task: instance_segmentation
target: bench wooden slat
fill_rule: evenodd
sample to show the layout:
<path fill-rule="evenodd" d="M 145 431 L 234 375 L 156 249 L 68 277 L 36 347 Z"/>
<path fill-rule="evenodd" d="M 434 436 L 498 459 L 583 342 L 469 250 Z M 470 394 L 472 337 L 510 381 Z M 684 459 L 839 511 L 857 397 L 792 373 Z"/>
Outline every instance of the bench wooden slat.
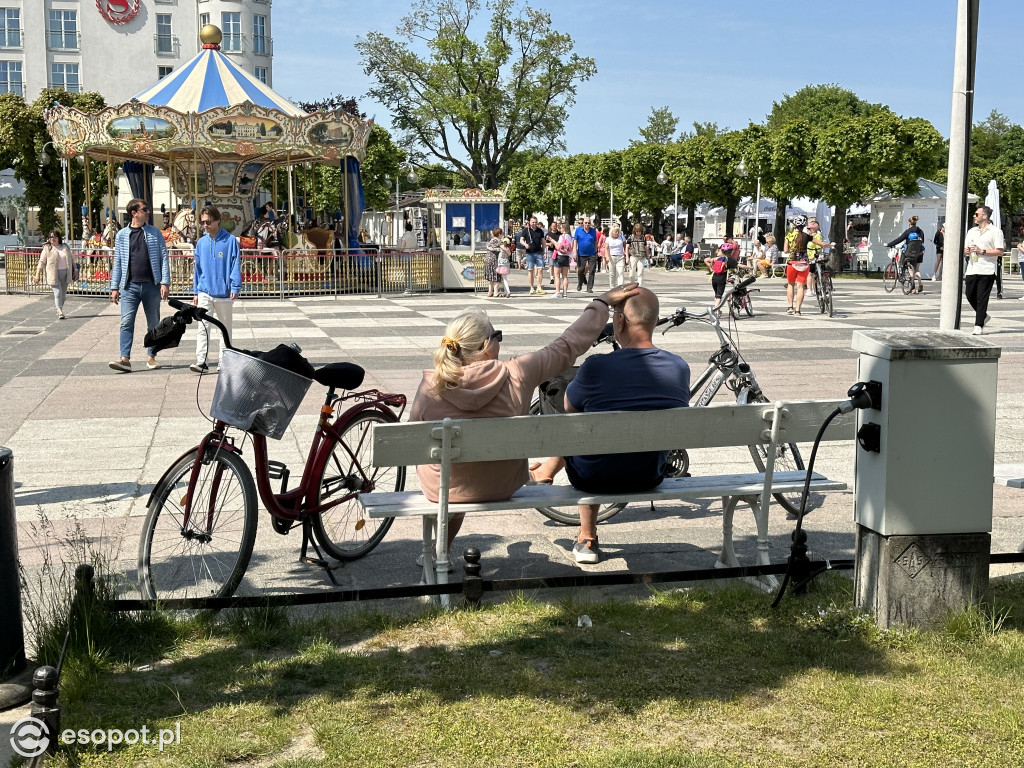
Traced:
<path fill-rule="evenodd" d="M 574 506 L 580 504 L 603 504 L 617 501 L 630 502 L 685 499 L 691 500 L 729 496 L 755 496 L 760 494 L 764 486 L 764 475 L 760 473 L 748 473 L 706 477 L 668 478 L 657 488 L 647 492 L 627 494 L 620 493 L 606 495 L 585 493 L 567 485 L 538 485 L 524 486 L 509 499 L 503 501 L 449 504 L 449 513 L 464 513 L 526 509 L 542 506 Z M 371 517 L 436 516 L 438 504 L 429 501 L 418 491 L 375 493 L 361 495 L 359 500 Z M 772 493 L 790 493 L 802 491 L 806 473 L 799 471 L 775 472 Z M 847 489 L 845 483 L 828 479 L 814 472 L 812 476 L 811 492 L 820 492 Z"/>
<path fill-rule="evenodd" d="M 641 412 L 614 412 L 502 418 L 452 420 L 462 432 L 456 440 L 459 452 L 453 463 L 519 459 L 535 457 L 636 452 L 642 442 L 642 450 L 671 450 L 682 446 L 688 449 L 732 446 L 767 442 L 761 432 L 771 426 L 762 416 L 769 404 L 733 405 L 697 407 Z M 372 462 L 376 466 L 406 466 L 440 463 L 440 458 L 431 454 L 440 442 L 431 435 L 437 422 L 413 422 L 374 426 Z M 781 442 L 811 442 L 822 423 L 840 401 L 799 401 L 791 404 L 798 407 L 783 421 Z M 826 440 L 854 439 L 855 415 L 849 414 L 835 418 L 826 433 Z M 642 433 L 637 429 L 640 422 L 644 425 Z"/>

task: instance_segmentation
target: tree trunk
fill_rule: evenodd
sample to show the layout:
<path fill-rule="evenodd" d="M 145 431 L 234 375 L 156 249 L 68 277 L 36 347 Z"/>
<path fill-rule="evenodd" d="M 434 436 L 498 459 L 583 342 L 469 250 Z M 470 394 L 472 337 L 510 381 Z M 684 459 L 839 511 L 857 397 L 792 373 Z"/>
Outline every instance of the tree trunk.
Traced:
<path fill-rule="evenodd" d="M 773 232 L 775 235 L 780 251 L 782 250 L 782 245 L 787 231 L 786 226 L 786 210 L 790 202 L 789 199 L 781 198 L 777 200 L 777 208 Z"/>
<path fill-rule="evenodd" d="M 836 243 L 836 248 L 832 250 L 831 266 L 834 271 L 841 272 L 846 268 L 846 258 L 845 254 L 846 238 L 847 206 L 837 204 L 835 208 L 836 212 L 833 218 L 829 235 L 829 241 Z"/>
<path fill-rule="evenodd" d="M 730 199 L 726 207 L 726 218 L 727 218 L 725 235 L 728 237 L 734 237 L 734 231 L 735 219 L 738 203 L 738 199 Z"/>
<path fill-rule="evenodd" d="M 686 223 L 685 226 L 685 234 L 693 238 L 695 231 L 695 205 L 690 205 L 687 209 Z"/>

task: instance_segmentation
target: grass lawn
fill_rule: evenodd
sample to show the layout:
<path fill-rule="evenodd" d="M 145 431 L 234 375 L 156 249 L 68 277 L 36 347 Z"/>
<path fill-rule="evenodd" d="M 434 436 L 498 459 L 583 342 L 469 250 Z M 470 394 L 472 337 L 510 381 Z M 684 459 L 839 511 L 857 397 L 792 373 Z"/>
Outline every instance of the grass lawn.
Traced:
<path fill-rule="evenodd" d="M 835 575 L 812 586 L 812 593 L 770 609 L 771 597 L 745 589 L 653 591 L 646 599 L 591 602 L 580 591 L 556 603 L 521 595 L 476 611 L 388 613 L 360 609 L 303 619 L 275 609 L 224 613 L 214 618 L 122 617 L 104 627 L 110 641 L 102 648 L 95 638 L 70 666 L 63 688 L 64 728 L 172 728 L 180 721 L 181 744 L 167 747 L 64 748 L 52 764 L 91 766 L 249 766 L 289 768 L 332 766 L 555 766 L 653 768 L 704 766 L 1022 766 L 1024 751 L 1024 582 L 996 584 L 991 606 L 957 615 L 935 632 L 883 631 L 852 609 L 852 582 Z M 577 626 L 582 614 L 590 615 L 592 627 Z"/>

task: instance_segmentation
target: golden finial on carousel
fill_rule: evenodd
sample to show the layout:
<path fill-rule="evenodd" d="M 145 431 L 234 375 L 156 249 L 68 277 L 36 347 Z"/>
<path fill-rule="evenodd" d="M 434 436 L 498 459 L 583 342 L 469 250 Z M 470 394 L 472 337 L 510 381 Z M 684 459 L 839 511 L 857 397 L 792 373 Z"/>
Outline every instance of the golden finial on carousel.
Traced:
<path fill-rule="evenodd" d="M 202 27 L 200 31 L 200 38 L 204 48 L 208 48 L 219 49 L 222 38 L 222 32 L 218 26 L 211 24 L 207 24 Z"/>

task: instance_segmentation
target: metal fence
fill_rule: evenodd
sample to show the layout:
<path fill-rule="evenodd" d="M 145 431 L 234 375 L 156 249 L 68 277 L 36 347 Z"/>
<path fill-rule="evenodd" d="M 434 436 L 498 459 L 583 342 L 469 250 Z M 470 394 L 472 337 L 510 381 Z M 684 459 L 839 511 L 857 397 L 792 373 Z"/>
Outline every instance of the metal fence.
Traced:
<path fill-rule="evenodd" d="M 392 249 L 375 249 L 356 254 L 293 250 L 243 250 L 241 254 L 242 295 L 246 297 L 274 297 L 356 295 L 431 292 L 442 290 L 442 251 L 420 251 L 405 253 Z M 45 280 L 34 282 L 40 251 L 40 247 L 9 247 L 4 250 L 6 289 L 7 294 L 47 294 L 51 291 Z M 68 293 L 80 295 L 105 295 L 109 293 L 113 253 L 106 251 L 93 254 L 79 253 L 80 278 L 69 286 Z M 172 295 L 187 296 L 193 293 L 193 253 L 191 249 L 169 249 Z"/>

